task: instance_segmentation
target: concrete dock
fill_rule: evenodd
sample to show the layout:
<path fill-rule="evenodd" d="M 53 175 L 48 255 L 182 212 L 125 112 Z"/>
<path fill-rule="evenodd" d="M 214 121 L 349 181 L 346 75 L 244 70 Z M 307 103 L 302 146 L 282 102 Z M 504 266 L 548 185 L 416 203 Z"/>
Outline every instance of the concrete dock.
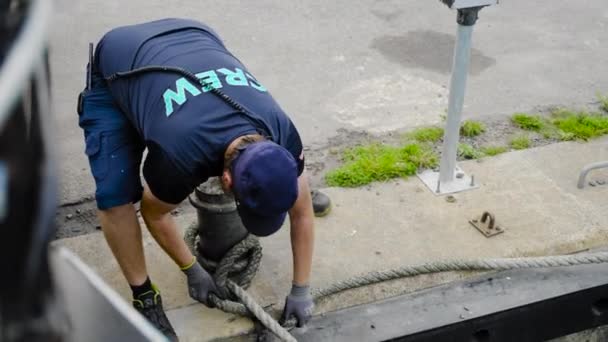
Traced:
<path fill-rule="evenodd" d="M 571 253 L 608 245 L 607 185 L 588 186 L 578 190 L 576 183 L 580 168 L 589 163 L 608 159 L 608 138 L 585 143 L 568 142 L 461 163 L 460 167 L 480 181 L 481 189 L 455 194 L 456 202 L 449 203 L 444 196 L 435 196 L 416 178 L 374 184 L 369 187 L 354 189 L 324 188 L 331 197 L 335 207 L 330 215 L 316 220 L 316 242 L 312 286 L 323 287 L 336 281 L 367 272 L 438 260 L 552 255 Z M 151 238 L 146 234 L 145 248 L 151 278 L 159 285 L 169 317 L 183 341 L 206 341 L 250 332 L 253 327 L 251 321 L 210 309 L 192 301 L 187 294 L 184 276 Z M 280 312 L 291 282 L 291 255 L 288 226 L 277 234 L 262 240 L 264 255 L 260 269 L 249 291 L 263 306 L 270 306 L 277 316 Z M 322 301 L 316 309 L 316 314 L 374 301 L 471 276 L 471 272 L 461 273 L 454 272 L 399 280 L 345 292 Z M 130 292 L 101 234 L 95 233 L 55 242 L 74 251 L 128 301 Z M 467 222 L 484 211 L 492 212 L 506 232 L 487 239 Z M 177 217 L 179 226 L 185 228 L 195 220 L 195 210 L 187 210 Z M 599 170 L 589 175 L 589 180 L 608 180 L 608 171 Z"/>

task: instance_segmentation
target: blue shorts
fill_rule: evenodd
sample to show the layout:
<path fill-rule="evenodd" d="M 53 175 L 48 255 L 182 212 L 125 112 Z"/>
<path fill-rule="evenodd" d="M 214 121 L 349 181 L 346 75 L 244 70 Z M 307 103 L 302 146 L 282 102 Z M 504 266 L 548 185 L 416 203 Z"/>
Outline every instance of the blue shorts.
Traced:
<path fill-rule="evenodd" d="M 84 131 L 86 146 L 85 152 L 88 157 L 91 171 L 96 183 L 96 198 L 98 209 L 103 210 L 122 205 L 139 201 L 142 195 L 142 185 L 140 177 L 140 166 L 143 152 L 145 145 L 128 119 L 116 105 L 105 82 L 98 73 L 93 73 L 91 89 L 85 90 L 82 95 L 82 112 L 79 117 L 79 125 Z"/>

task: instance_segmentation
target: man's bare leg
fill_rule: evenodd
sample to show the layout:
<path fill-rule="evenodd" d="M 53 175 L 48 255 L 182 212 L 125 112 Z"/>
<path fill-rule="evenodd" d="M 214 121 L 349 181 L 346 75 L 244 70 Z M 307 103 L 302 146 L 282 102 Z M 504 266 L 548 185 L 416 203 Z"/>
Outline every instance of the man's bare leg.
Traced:
<path fill-rule="evenodd" d="M 143 247 L 141 229 L 137 218 L 135 209 L 133 203 L 120 206 L 104 210 L 100 210 L 98 213 L 104 235 L 108 244 L 122 271 L 127 281 L 131 285 L 139 285 L 145 282 L 147 278 L 147 272 Z"/>
<path fill-rule="evenodd" d="M 137 218 L 133 203 L 98 211 L 101 224 L 106 240 L 124 275 L 130 285 L 140 285 L 148 278 L 143 248 L 141 227 Z M 154 238 L 168 255 L 181 267 L 191 264 L 194 258 L 180 234 L 170 213 L 176 206 L 159 201 L 146 186 L 141 204 L 141 211 L 146 225 Z"/>
<path fill-rule="evenodd" d="M 177 341 L 178 339 L 173 327 L 165 315 L 159 291 L 151 282 L 148 277 L 145 261 L 141 230 L 134 206 L 129 204 L 98 212 L 106 240 L 120 266 L 123 273 L 133 292 L 133 306 L 171 341 Z"/>

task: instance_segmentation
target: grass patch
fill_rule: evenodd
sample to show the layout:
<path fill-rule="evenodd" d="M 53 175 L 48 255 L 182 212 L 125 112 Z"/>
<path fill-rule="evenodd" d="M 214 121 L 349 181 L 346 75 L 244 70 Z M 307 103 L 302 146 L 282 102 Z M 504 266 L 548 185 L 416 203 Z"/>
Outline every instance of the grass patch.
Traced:
<path fill-rule="evenodd" d="M 437 167 L 439 158 L 432 147 L 444 137 L 444 128 L 436 126 L 430 126 L 416 129 L 404 135 L 405 143 L 401 146 L 373 143 L 359 146 L 340 152 L 336 149 L 330 149 L 330 154 L 341 154 L 342 166 L 327 173 L 325 177 L 328 186 L 355 187 L 364 185 L 377 181 L 384 181 L 396 178 L 405 178 L 415 174 L 418 169 Z M 457 153 L 461 159 L 477 159 L 486 156 L 493 156 L 506 152 L 510 149 L 519 150 L 530 148 L 532 144 L 531 136 L 536 138 L 542 136 L 546 140 L 540 140 L 540 144 L 549 143 L 555 140 L 584 140 L 608 134 L 608 96 L 598 95 L 600 111 L 594 112 L 560 109 L 552 111 L 551 116 L 532 115 L 525 113 L 516 113 L 511 116 L 512 123 L 521 129 L 518 134 L 511 136 L 508 146 L 485 146 L 478 149 L 469 144 L 459 144 Z M 481 121 L 465 120 L 460 127 L 460 134 L 464 137 L 473 138 L 485 132 L 487 128 Z"/>
<path fill-rule="evenodd" d="M 463 158 L 466 159 L 477 159 L 483 157 L 484 155 L 481 151 L 476 149 L 472 146 L 468 144 L 461 143 L 458 147 L 458 155 Z"/>
<path fill-rule="evenodd" d="M 444 129 L 440 127 L 428 127 L 418 128 L 407 134 L 406 135 L 407 138 L 412 139 L 419 142 L 429 142 L 433 143 L 438 141 L 442 139 L 444 134 Z"/>
<path fill-rule="evenodd" d="M 384 181 L 395 178 L 402 177 L 407 177 L 415 174 L 418 168 L 432 168 L 438 165 L 438 156 L 430 149 L 415 143 L 411 143 L 404 146 L 397 147 L 378 143 L 355 147 L 344 151 L 342 159 L 345 163 L 344 165 L 327 173 L 326 178 L 327 184 L 331 186 L 350 187 L 355 187 L 365 185 L 375 181 Z"/>
<path fill-rule="evenodd" d="M 576 135 L 570 132 L 565 132 L 561 130 L 558 131 L 559 134 L 558 139 L 562 141 L 571 141 L 576 140 Z"/>
<path fill-rule="evenodd" d="M 480 122 L 471 120 L 465 120 L 462 124 L 460 128 L 460 133 L 462 136 L 469 137 L 474 137 L 479 135 L 485 132 L 486 128 L 484 124 Z"/>
<path fill-rule="evenodd" d="M 522 113 L 517 113 L 512 116 L 511 120 L 520 128 L 526 130 L 540 132 L 545 126 L 545 125 L 541 117 L 537 115 L 533 116 L 528 114 Z"/>
<path fill-rule="evenodd" d="M 501 146 L 485 146 L 480 149 L 480 151 L 484 154 L 488 156 L 494 156 L 507 152 L 507 147 Z"/>
<path fill-rule="evenodd" d="M 512 148 L 516 150 L 521 150 L 529 148 L 531 144 L 531 142 L 530 138 L 526 135 L 517 135 L 513 137 L 512 137 L 509 144 L 510 144 L 511 148 Z"/>
<path fill-rule="evenodd" d="M 568 141 L 577 140 L 574 134 L 568 132 L 564 132 L 552 123 L 548 123 L 539 133 L 546 139 L 552 139 L 562 141 Z"/>
<path fill-rule="evenodd" d="M 553 124 L 549 122 L 548 124 L 544 125 L 542 129 L 538 133 L 541 134 L 543 138 L 548 139 L 565 140 L 567 139 L 563 139 L 564 135 L 564 132 L 563 132 L 554 125 Z"/>
<path fill-rule="evenodd" d="M 604 111 L 604 112 L 608 112 L 608 96 L 604 96 L 598 93 L 598 95 L 597 95 L 600 105 L 600 109 Z"/>
<path fill-rule="evenodd" d="M 570 140 L 577 139 L 586 140 L 603 135 L 608 133 L 608 116 L 597 113 L 593 113 L 582 111 L 572 111 L 564 109 L 558 109 L 553 112 L 553 118 L 552 122 L 557 128 L 563 132 L 562 137 L 570 139 L 561 139 L 564 140 Z"/>

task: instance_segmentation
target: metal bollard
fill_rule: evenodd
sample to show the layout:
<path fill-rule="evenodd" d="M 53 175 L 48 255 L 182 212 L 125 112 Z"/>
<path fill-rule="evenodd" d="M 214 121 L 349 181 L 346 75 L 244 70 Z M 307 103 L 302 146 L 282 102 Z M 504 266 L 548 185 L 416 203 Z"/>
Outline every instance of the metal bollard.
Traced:
<path fill-rule="evenodd" d="M 214 177 L 197 187 L 193 193 L 189 198 L 191 204 L 197 209 L 199 242 L 196 247 L 198 251 L 198 255 L 214 263 L 219 262 L 230 249 L 246 237 L 248 233 L 246 229 L 243 225 L 240 217 L 237 211 L 235 201 L 232 195 L 224 193 L 218 177 Z"/>

